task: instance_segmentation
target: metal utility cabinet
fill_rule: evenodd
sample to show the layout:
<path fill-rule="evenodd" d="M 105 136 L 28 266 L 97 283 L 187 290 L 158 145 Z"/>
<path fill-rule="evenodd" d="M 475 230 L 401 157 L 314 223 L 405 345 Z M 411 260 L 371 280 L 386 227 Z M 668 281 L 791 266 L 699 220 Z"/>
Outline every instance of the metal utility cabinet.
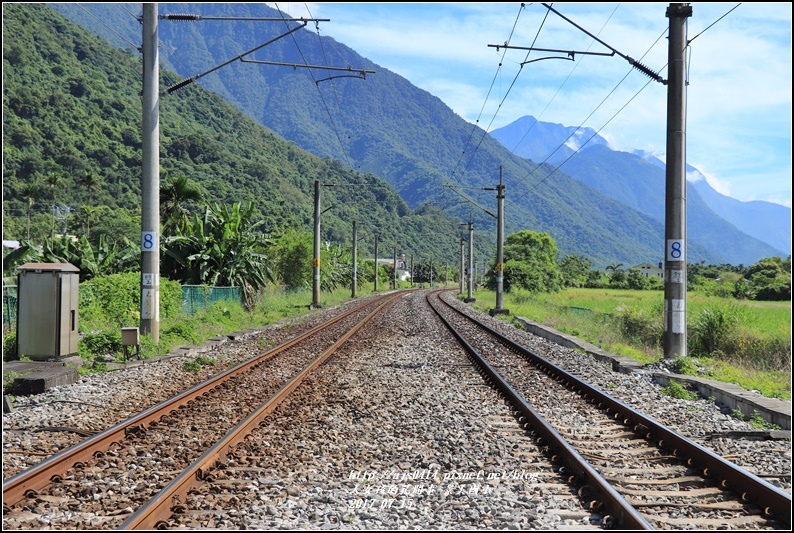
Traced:
<path fill-rule="evenodd" d="M 70 355 L 78 352 L 78 311 L 79 289 L 79 269 L 70 263 L 28 263 L 18 267 L 18 298 L 17 339 L 19 356 L 25 356 L 36 362 Z"/>

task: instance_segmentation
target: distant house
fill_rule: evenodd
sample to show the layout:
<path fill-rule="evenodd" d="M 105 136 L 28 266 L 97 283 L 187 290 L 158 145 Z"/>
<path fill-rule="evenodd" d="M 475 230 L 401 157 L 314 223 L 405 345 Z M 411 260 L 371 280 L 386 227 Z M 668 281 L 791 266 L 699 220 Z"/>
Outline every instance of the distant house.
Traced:
<path fill-rule="evenodd" d="M 665 272 L 663 268 L 663 264 L 660 262 L 657 267 L 648 263 L 644 263 L 633 267 L 632 268 L 640 271 L 641 275 L 647 278 L 655 277 L 663 281 L 665 276 Z"/>
<path fill-rule="evenodd" d="M 411 273 L 407 263 L 405 255 L 403 254 L 397 258 L 397 278 L 401 281 L 406 281 L 411 280 Z M 385 258 L 378 258 L 378 264 L 385 264 L 391 267 L 394 267 L 394 258 L 383 259 Z"/>

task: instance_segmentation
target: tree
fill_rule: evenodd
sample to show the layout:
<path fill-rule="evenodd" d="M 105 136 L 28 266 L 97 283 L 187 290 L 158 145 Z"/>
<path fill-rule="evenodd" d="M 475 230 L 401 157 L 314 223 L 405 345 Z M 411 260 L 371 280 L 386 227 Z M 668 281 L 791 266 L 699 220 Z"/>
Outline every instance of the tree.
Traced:
<path fill-rule="evenodd" d="M 561 272 L 563 280 L 564 287 L 583 287 L 588 281 L 592 265 L 591 261 L 579 255 L 569 255 L 559 261 L 559 268 Z"/>
<path fill-rule="evenodd" d="M 313 256 L 313 235 L 308 232 L 298 232 L 294 230 L 288 230 L 278 238 L 272 252 L 273 264 L 272 268 L 274 276 L 279 282 L 291 290 L 298 289 L 310 289 L 313 272 L 312 260 Z"/>
<path fill-rule="evenodd" d="M 791 288 L 790 257 L 786 263 L 780 256 L 762 259 L 745 270 L 744 277 L 749 286 L 749 292 L 755 300 L 777 301 L 791 300 Z"/>
<path fill-rule="evenodd" d="M 562 275 L 557 262 L 557 245 L 550 235 L 529 230 L 523 230 L 505 237 L 504 254 L 503 287 L 506 292 L 513 288 L 520 288 L 533 292 L 550 292 L 559 291 L 562 287 Z M 486 286 L 491 290 L 495 289 L 495 273 L 492 266 L 487 277 Z"/>
<path fill-rule="evenodd" d="M 608 266 L 605 269 L 606 272 L 610 272 L 614 274 L 621 271 L 621 267 L 623 266 L 623 263 L 613 263 Z"/>
<path fill-rule="evenodd" d="M 88 199 L 88 204 L 93 207 L 93 198 L 94 194 L 102 190 L 102 178 L 98 174 L 89 171 L 84 173 L 80 179 L 80 182 L 86 190 Z"/>
<path fill-rule="evenodd" d="M 32 182 L 22 183 L 18 189 L 19 193 L 27 202 L 26 214 L 27 222 L 27 240 L 30 240 L 30 234 L 31 212 L 33 206 L 37 200 L 41 198 L 42 192 L 41 183 L 37 180 Z"/>
<path fill-rule="evenodd" d="M 529 230 L 524 230 L 510 235 L 505 239 L 504 252 L 505 262 L 512 260 L 520 261 L 526 263 L 533 274 L 532 280 L 528 281 L 529 285 L 524 287 L 528 290 L 540 292 L 550 292 L 559 291 L 562 286 L 562 276 L 557 263 L 557 246 L 553 238 L 548 233 L 540 233 Z"/>
<path fill-rule="evenodd" d="M 252 219 L 254 212 L 253 204 L 234 203 L 230 206 L 215 204 L 206 205 L 203 216 L 196 214 L 183 230 L 164 238 L 164 259 L 161 263 L 161 271 L 170 277 L 186 284 L 221 286 L 237 286 L 241 288 L 244 305 L 249 308 L 253 305 L 255 293 L 273 279 L 269 261 L 264 252 L 273 243 L 257 230 L 259 222 Z"/>
<path fill-rule="evenodd" d="M 86 238 L 90 241 L 91 222 L 97 220 L 98 216 L 98 211 L 96 207 L 89 205 L 84 205 L 80 207 L 78 215 L 86 225 Z"/>
<path fill-rule="evenodd" d="M 437 270 L 437 264 L 434 264 L 430 258 L 416 262 L 414 265 L 412 274 L 414 283 L 428 283 L 432 280 L 436 282 L 440 281 L 440 276 Z"/>
<path fill-rule="evenodd" d="M 179 229 L 183 229 L 188 219 L 188 209 L 187 207 L 189 202 L 200 202 L 204 199 L 200 188 L 185 176 L 175 178 L 169 183 L 161 186 L 160 191 L 160 203 L 161 210 L 164 214 L 164 233 L 168 230 Z"/>
<path fill-rule="evenodd" d="M 58 190 L 65 186 L 65 179 L 56 171 L 51 171 L 45 176 L 44 181 L 49 189 L 52 201 L 52 206 L 53 210 L 52 215 L 52 227 L 51 236 L 54 237 L 55 233 L 55 206 L 57 203 L 57 198 Z"/>
<path fill-rule="evenodd" d="M 628 288 L 634 290 L 645 290 L 649 287 L 648 278 L 644 277 L 641 273 L 639 269 L 630 269 L 626 277 L 626 283 Z"/>

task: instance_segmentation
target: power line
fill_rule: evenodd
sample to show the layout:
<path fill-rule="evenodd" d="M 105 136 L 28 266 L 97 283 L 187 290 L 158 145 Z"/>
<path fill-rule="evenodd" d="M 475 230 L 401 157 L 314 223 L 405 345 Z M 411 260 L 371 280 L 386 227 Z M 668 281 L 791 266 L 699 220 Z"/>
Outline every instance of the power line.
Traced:
<path fill-rule="evenodd" d="M 318 82 L 315 78 L 311 69 L 308 69 L 309 74 L 314 82 L 321 100 L 331 123 L 334 133 L 341 148 L 342 148 L 343 154 L 347 162 L 348 167 L 352 168 L 345 149 L 340 137 L 338 130 L 331 114 L 324 96 L 319 88 Z M 294 35 L 292 35 L 293 41 L 305 65 L 308 67 L 308 63 L 296 40 Z M 276 3 L 276 8 L 281 14 L 281 11 Z"/>
<path fill-rule="evenodd" d="M 475 132 L 480 119 L 482 116 L 486 105 L 501 70 L 507 50 L 505 50 L 495 73 L 487 94 L 475 123 L 472 127 L 469 137 L 466 142 L 456 165 L 451 174 L 451 177 L 454 176 L 461 161 L 466 153 L 466 150 Z M 507 41 L 505 41 L 506 44 L 510 42 L 518 24 L 521 13 L 525 7 L 523 3 L 517 15 Z"/>
<path fill-rule="evenodd" d="M 76 4 L 77 7 L 81 9 L 89 15 L 95 19 L 106 28 L 122 40 L 129 44 L 139 52 L 142 52 L 142 47 L 133 43 L 126 38 L 121 35 L 108 25 L 100 18 L 95 15 L 83 7 L 79 4 Z"/>
<path fill-rule="evenodd" d="M 509 152 L 514 153 L 516 148 L 521 144 L 526 137 L 534 128 L 543 116 L 548 108 L 574 73 L 581 63 L 581 61 L 578 63 L 574 63 L 572 68 L 555 93 L 546 105 L 541 113 L 537 116 L 536 121 L 527 131 L 522 137 Z M 617 5 L 604 23 L 598 34 L 600 34 L 612 18 L 620 5 Z M 589 51 L 593 44 L 594 40 L 587 49 Z"/>

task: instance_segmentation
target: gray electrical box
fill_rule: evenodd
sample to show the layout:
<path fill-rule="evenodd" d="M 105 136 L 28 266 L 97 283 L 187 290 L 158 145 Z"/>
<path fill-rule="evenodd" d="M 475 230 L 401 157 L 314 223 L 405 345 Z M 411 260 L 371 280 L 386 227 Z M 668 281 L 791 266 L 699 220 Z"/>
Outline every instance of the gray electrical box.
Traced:
<path fill-rule="evenodd" d="M 25 356 L 34 361 L 40 361 L 67 356 L 78 352 L 78 312 L 79 290 L 79 269 L 70 263 L 28 263 L 18 267 L 18 288 L 17 342 L 19 356 Z"/>

